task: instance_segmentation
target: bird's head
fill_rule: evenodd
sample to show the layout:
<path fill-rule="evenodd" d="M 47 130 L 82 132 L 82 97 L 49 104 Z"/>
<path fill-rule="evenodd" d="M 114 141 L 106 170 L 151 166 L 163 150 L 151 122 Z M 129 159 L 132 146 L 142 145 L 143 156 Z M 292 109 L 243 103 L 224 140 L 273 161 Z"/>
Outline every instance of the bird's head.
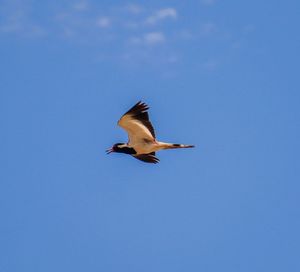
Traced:
<path fill-rule="evenodd" d="M 117 143 L 115 144 L 110 148 L 106 150 L 106 153 L 109 154 L 113 152 L 122 153 L 123 148 L 127 146 L 125 143 Z"/>
<path fill-rule="evenodd" d="M 136 152 L 134 148 L 128 146 L 128 144 L 122 143 L 118 143 L 114 145 L 110 148 L 111 149 L 106 150 L 107 154 L 109 154 L 113 152 L 122 153 L 131 155 L 136 154 Z"/>

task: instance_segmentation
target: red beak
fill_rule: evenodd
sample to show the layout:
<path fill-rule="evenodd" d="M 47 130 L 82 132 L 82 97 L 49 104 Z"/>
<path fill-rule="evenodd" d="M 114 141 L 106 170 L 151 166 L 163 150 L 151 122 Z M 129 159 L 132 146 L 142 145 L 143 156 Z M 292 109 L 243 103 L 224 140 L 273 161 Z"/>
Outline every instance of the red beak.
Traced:
<path fill-rule="evenodd" d="M 109 154 L 115 151 L 114 150 L 113 148 L 110 148 L 106 150 L 106 153 Z"/>

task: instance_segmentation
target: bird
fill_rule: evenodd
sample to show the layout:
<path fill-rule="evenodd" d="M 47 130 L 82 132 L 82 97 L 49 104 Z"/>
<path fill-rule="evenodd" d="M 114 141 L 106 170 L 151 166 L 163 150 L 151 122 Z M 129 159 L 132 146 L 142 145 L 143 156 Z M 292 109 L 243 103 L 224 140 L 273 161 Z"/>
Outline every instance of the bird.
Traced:
<path fill-rule="evenodd" d="M 141 101 L 139 101 L 131 108 L 119 119 L 118 124 L 120 127 L 127 131 L 128 135 L 128 143 L 116 143 L 110 148 L 106 150 L 107 154 L 114 152 L 119 153 L 124 153 L 130 155 L 135 158 L 141 161 L 148 163 L 153 163 L 155 164 L 159 162 L 159 160 L 156 156 L 156 152 L 160 150 L 167 149 L 190 148 L 196 147 L 194 145 L 190 145 L 178 144 L 163 142 L 157 140 L 154 129 L 150 121 L 148 112 L 149 106 Z"/>

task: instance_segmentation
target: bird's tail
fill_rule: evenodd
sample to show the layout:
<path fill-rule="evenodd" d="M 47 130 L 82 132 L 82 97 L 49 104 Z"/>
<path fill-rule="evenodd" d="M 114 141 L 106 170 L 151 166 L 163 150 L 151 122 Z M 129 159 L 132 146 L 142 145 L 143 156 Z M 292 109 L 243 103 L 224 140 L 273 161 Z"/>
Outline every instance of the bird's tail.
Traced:
<path fill-rule="evenodd" d="M 160 146 L 161 144 L 162 149 L 170 149 L 185 148 L 193 148 L 196 146 L 192 145 L 188 145 L 180 144 L 169 143 L 159 142 Z"/>

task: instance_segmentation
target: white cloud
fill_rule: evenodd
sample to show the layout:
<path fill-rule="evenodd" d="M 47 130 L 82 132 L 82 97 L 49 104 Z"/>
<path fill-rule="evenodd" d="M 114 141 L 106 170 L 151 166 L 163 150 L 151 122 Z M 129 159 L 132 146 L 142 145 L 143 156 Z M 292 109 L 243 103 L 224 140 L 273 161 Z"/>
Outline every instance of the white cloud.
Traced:
<path fill-rule="evenodd" d="M 166 40 L 165 35 L 161 32 L 151 32 L 149 33 L 148 33 L 144 35 L 144 39 L 143 39 L 145 43 L 145 44 L 150 45 L 154 45 L 164 43 Z"/>
<path fill-rule="evenodd" d="M 98 18 L 96 22 L 96 26 L 100 28 L 107 28 L 111 26 L 111 19 L 108 17 L 101 17 L 99 18 Z"/>
<path fill-rule="evenodd" d="M 135 14 L 139 14 L 143 12 L 143 8 L 141 6 L 134 4 L 129 4 L 126 8 L 130 13 Z"/>
<path fill-rule="evenodd" d="M 135 45 L 146 45 L 150 46 L 155 45 L 162 44 L 166 42 L 166 38 L 163 32 L 150 32 L 148 33 L 143 34 L 145 35 L 132 37 L 129 39 L 129 43 Z"/>
<path fill-rule="evenodd" d="M 177 17 L 177 13 L 176 9 L 172 8 L 165 8 L 157 11 L 151 16 L 146 19 L 146 23 L 149 24 L 155 24 L 160 21 L 168 18 L 172 19 L 176 19 Z"/>

